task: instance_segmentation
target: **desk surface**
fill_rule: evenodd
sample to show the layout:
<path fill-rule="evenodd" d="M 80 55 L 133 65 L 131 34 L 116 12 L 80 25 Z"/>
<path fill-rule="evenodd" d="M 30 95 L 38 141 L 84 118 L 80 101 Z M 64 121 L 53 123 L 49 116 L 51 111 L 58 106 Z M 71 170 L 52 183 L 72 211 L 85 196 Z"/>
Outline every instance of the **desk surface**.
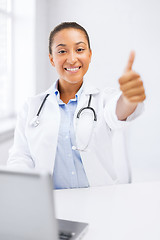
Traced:
<path fill-rule="evenodd" d="M 98 240 L 102 239 L 111 240 L 160 240 L 160 182 L 146 182 L 148 183 L 143 183 L 119 185 L 82 189 L 56 190 L 55 194 L 56 214 L 58 218 L 87 222 L 89 223 L 88 231 L 84 237 L 84 240 Z"/>

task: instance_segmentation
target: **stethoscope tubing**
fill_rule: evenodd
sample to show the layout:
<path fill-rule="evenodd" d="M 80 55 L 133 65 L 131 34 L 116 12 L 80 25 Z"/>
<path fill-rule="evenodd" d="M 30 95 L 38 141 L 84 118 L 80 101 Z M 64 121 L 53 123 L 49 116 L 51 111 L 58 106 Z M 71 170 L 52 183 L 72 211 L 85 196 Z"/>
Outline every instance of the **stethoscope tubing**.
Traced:
<path fill-rule="evenodd" d="M 46 94 L 46 95 L 43 100 L 38 111 L 36 115 L 31 122 L 31 125 L 35 127 L 37 127 L 40 123 L 39 117 L 43 107 L 47 99 L 50 94 Z M 90 106 L 91 102 L 92 94 L 89 95 L 88 106 L 86 107 L 84 107 L 79 110 L 77 114 L 77 118 L 79 119 L 82 112 L 83 111 L 88 109 L 92 111 L 94 116 L 94 121 L 97 121 L 97 116 L 95 110 L 91 107 Z"/>
<path fill-rule="evenodd" d="M 94 115 L 94 121 L 97 121 L 97 116 L 95 110 L 91 107 L 90 107 L 92 95 L 91 93 L 89 96 L 88 106 L 86 107 L 81 108 L 78 112 L 77 114 L 77 118 L 80 118 L 80 113 L 81 115 L 82 111 L 88 109 L 92 111 Z"/>
<path fill-rule="evenodd" d="M 43 100 L 41 105 L 38 111 L 36 116 L 38 117 L 40 114 L 44 104 L 45 104 L 45 103 L 47 99 L 50 94 L 47 94 Z"/>

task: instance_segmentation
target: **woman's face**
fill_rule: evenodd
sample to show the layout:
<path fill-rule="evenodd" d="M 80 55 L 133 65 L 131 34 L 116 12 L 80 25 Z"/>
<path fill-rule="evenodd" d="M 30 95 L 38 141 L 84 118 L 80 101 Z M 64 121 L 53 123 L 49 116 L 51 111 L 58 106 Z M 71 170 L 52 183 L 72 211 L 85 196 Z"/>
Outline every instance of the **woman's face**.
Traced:
<path fill-rule="evenodd" d="M 52 54 L 49 55 L 51 64 L 55 67 L 59 75 L 59 80 L 63 83 L 78 84 L 76 83 L 82 84 L 83 78 L 88 69 L 91 59 L 92 52 L 89 48 L 87 39 L 83 31 L 77 29 L 71 28 L 67 29 L 64 29 L 57 33 L 56 34 L 53 40 L 52 47 Z"/>

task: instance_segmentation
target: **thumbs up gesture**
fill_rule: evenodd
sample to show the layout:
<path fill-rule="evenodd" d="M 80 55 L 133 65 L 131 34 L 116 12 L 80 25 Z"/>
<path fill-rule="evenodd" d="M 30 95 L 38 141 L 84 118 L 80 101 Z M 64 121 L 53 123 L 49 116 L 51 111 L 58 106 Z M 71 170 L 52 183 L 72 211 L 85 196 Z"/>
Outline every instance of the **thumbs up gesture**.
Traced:
<path fill-rule="evenodd" d="M 145 92 L 143 85 L 143 83 L 139 74 L 132 70 L 132 66 L 134 62 L 135 57 L 135 53 L 133 50 L 130 54 L 124 73 L 119 79 L 120 88 L 125 99 L 129 101 L 131 103 L 137 103 L 144 101 L 146 97 Z"/>
<path fill-rule="evenodd" d="M 130 54 L 127 65 L 125 69 L 124 73 L 119 79 L 120 88 L 122 92 L 122 94 L 119 99 L 117 103 L 116 112 L 116 114 L 119 120 L 126 120 L 128 116 L 132 114 L 135 110 L 138 104 L 139 103 L 144 101 L 146 97 L 144 88 L 143 83 L 139 74 L 132 70 L 132 66 L 135 58 L 135 54 L 133 50 Z"/>

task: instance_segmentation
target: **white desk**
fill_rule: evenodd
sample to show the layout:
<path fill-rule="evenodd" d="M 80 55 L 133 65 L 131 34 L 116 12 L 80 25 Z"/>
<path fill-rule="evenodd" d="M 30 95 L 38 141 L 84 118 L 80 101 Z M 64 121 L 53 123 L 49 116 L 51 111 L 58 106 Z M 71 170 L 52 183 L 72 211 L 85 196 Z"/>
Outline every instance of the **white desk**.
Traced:
<path fill-rule="evenodd" d="M 85 189 L 65 190 L 56 190 L 55 193 L 56 213 L 58 218 L 87 222 L 89 223 L 88 231 L 85 236 L 84 240 L 152 240 L 160 240 L 160 182 L 145 183 L 111 186 Z"/>

